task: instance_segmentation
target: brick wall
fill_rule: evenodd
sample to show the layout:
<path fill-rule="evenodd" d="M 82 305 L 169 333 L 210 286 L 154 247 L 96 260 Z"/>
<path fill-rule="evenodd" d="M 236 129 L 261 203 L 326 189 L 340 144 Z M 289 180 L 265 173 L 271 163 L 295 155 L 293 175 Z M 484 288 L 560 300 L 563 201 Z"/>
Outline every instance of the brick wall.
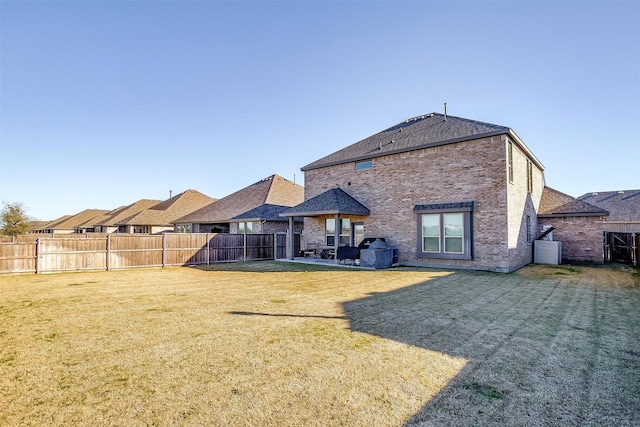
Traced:
<path fill-rule="evenodd" d="M 305 171 L 305 200 L 337 186 L 340 187 L 371 210 L 370 215 L 361 219 L 365 224 L 365 237 L 385 237 L 388 243 L 398 248 L 400 262 L 411 264 L 449 266 L 506 271 L 510 271 L 531 261 L 531 245 L 526 242 L 523 219 L 529 213 L 536 228 L 535 212 L 544 185 L 541 171 L 534 166 L 534 193 L 528 197 L 526 186 L 526 163 L 524 153 L 514 149 L 514 182 L 507 190 L 506 135 L 497 136 L 375 158 L 371 169 L 356 171 L 354 162 Z M 415 205 L 442 202 L 453 202 L 473 199 L 474 255 L 473 260 L 455 260 L 418 258 L 417 253 L 417 216 L 413 209 Z M 324 218 L 305 218 L 303 241 L 324 242 Z"/>
<path fill-rule="evenodd" d="M 562 241 L 562 258 L 566 260 L 575 261 L 588 261 L 602 263 L 604 262 L 603 231 L 603 225 L 601 217 L 586 216 L 581 217 L 569 217 L 539 218 L 540 227 L 548 226 L 552 226 L 556 228 L 553 232 L 553 240 Z"/>
<path fill-rule="evenodd" d="M 507 241 L 510 260 L 512 264 L 519 267 L 531 263 L 533 259 L 533 242 L 538 234 L 538 225 L 537 214 L 545 184 L 543 172 L 532 163 L 533 191 L 529 194 L 527 180 L 527 163 L 531 160 L 514 142 L 513 147 L 513 180 L 507 184 L 508 215 Z M 530 226 L 527 231 L 527 215 L 530 221 Z"/>

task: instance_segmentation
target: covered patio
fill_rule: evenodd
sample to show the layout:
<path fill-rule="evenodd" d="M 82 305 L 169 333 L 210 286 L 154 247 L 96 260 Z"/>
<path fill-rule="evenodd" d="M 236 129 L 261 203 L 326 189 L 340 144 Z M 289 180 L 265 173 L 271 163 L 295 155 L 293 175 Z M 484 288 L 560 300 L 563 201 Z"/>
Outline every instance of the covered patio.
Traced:
<path fill-rule="evenodd" d="M 290 240 L 288 245 L 287 259 L 291 261 L 298 260 L 293 252 L 294 221 L 294 217 L 309 217 L 334 216 L 336 227 L 340 224 L 340 218 L 348 215 L 359 216 L 369 216 L 370 210 L 350 195 L 340 188 L 336 187 L 311 198 L 300 204 L 280 213 L 280 216 L 289 218 L 289 224 L 288 235 Z M 337 265 L 339 264 L 339 260 L 337 256 L 340 244 L 340 240 L 335 236 L 333 244 L 333 259 L 314 258 L 313 260 L 307 258 L 306 261 L 317 263 L 320 261 Z M 302 262 L 303 258 L 298 261 Z"/>

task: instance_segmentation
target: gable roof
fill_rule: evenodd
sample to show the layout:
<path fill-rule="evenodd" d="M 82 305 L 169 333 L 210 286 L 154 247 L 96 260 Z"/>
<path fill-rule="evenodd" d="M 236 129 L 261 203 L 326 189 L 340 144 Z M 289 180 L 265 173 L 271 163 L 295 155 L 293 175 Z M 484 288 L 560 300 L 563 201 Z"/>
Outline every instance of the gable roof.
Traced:
<path fill-rule="evenodd" d="M 91 209 L 87 209 L 74 215 L 66 215 L 43 226 L 40 230 L 70 230 L 82 227 L 87 227 L 92 226 L 92 220 L 97 219 L 95 218 L 110 212 L 107 210 Z"/>
<path fill-rule="evenodd" d="M 116 225 L 143 225 L 166 226 L 171 226 L 173 221 L 210 203 L 216 200 L 197 191 L 190 189 L 157 204 L 130 217 L 116 223 Z"/>
<path fill-rule="evenodd" d="M 431 113 L 409 119 L 320 159 L 301 168 L 304 171 L 328 166 L 369 159 L 382 156 L 417 150 L 437 146 L 498 135 L 507 134 L 524 150 L 540 169 L 544 169 L 542 164 L 538 161 L 514 132 L 508 127 L 473 120 L 435 113 Z"/>
<path fill-rule="evenodd" d="M 106 217 L 95 225 L 108 226 L 114 226 L 119 222 L 129 218 L 162 202 L 159 200 L 155 200 L 143 199 L 129 205 L 120 207 L 110 212 Z"/>
<path fill-rule="evenodd" d="M 312 216 L 338 214 L 367 216 L 371 211 L 350 195 L 338 187 L 324 192 L 314 197 L 309 199 L 298 205 L 287 210 L 280 214 L 282 216 Z"/>
<path fill-rule="evenodd" d="M 608 221 L 619 222 L 635 222 L 640 221 L 640 189 L 628 190 L 587 193 L 579 197 L 579 200 L 595 205 L 610 212 Z"/>
<path fill-rule="evenodd" d="M 32 220 L 28 222 L 29 226 L 29 231 L 31 232 L 42 229 L 42 227 L 51 222 L 52 221 Z"/>
<path fill-rule="evenodd" d="M 609 212 L 591 204 L 577 199 L 571 196 L 548 187 L 544 187 L 542 194 L 538 215 L 540 217 L 556 217 L 579 216 L 608 216 Z"/>
<path fill-rule="evenodd" d="M 276 205 L 289 207 L 297 204 L 304 200 L 304 187 L 275 174 L 242 189 L 177 219 L 172 223 L 217 223 L 226 222 L 263 205 Z"/>
<path fill-rule="evenodd" d="M 61 217 L 54 220 L 48 221 L 44 224 L 34 229 L 34 231 L 37 230 L 50 230 L 55 229 L 56 225 L 63 222 L 72 217 L 72 215 L 65 215 Z"/>

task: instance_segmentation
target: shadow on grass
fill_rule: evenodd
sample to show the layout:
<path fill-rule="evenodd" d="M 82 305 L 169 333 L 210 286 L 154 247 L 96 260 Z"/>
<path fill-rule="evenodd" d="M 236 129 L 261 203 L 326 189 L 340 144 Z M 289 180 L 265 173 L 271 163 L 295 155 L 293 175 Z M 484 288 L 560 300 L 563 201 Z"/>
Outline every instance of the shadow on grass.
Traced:
<path fill-rule="evenodd" d="M 342 303 L 344 316 L 333 316 L 236 312 L 231 314 L 250 316 L 314 317 L 348 320 L 351 330 L 466 359 L 467 365 L 448 385 L 422 407 L 405 425 L 640 425 L 640 340 L 636 339 L 640 331 L 640 296 L 635 288 L 618 288 L 589 279 L 590 274 L 554 275 L 552 270 L 547 274 L 532 276 L 471 271 L 460 271 L 453 274 L 389 292 L 373 293 L 363 298 Z M 335 271 L 337 267 L 291 263 L 255 262 L 210 266 L 203 270 L 280 272 L 285 271 Z"/>
<path fill-rule="evenodd" d="M 266 313 L 260 312 L 234 311 L 232 311 L 227 313 L 229 314 L 247 316 L 254 316 L 277 317 L 282 317 L 305 318 L 333 319 L 347 320 L 347 316 L 336 316 L 314 315 L 287 314 Z"/>
<path fill-rule="evenodd" d="M 424 406 L 406 425 L 633 425 L 638 425 L 640 397 L 640 345 L 634 335 L 638 329 L 638 294 L 634 299 L 612 293 L 603 297 L 616 301 L 597 301 L 599 290 L 579 283 L 562 281 L 564 277 L 528 278 L 524 276 L 476 272 L 459 272 L 449 276 L 435 279 L 428 282 L 343 303 L 343 308 L 352 330 L 467 359 L 467 365 L 441 392 Z M 603 317 L 617 315 L 615 327 L 606 328 L 602 321 Z M 600 312 L 600 307 L 613 305 L 615 312 Z"/>

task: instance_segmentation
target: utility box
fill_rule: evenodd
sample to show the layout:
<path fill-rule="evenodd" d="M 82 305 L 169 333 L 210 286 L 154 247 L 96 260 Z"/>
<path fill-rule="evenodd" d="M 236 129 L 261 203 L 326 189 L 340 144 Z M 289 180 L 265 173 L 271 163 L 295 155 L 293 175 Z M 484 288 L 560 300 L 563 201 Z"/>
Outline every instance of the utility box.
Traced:
<path fill-rule="evenodd" d="M 557 265 L 561 264 L 562 254 L 562 242 L 556 241 L 536 240 L 534 243 L 534 263 L 539 264 Z"/>

